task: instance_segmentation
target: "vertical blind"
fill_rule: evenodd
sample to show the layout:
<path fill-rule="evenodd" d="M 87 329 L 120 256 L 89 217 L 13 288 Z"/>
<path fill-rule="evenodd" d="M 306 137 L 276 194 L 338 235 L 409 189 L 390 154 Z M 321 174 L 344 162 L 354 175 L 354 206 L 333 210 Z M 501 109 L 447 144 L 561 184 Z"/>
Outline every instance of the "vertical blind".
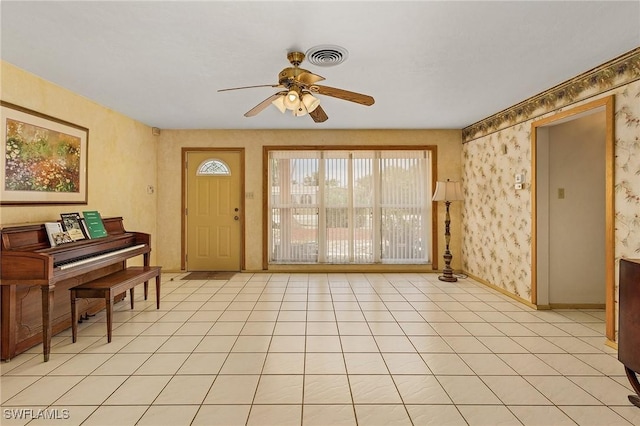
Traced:
<path fill-rule="evenodd" d="M 428 263 L 430 242 L 429 226 L 431 215 L 430 188 L 431 165 L 430 152 L 426 150 L 380 151 L 295 150 L 291 151 L 269 151 L 269 196 L 270 228 L 269 233 L 270 263 L 331 263 L 354 264 L 381 263 Z"/>

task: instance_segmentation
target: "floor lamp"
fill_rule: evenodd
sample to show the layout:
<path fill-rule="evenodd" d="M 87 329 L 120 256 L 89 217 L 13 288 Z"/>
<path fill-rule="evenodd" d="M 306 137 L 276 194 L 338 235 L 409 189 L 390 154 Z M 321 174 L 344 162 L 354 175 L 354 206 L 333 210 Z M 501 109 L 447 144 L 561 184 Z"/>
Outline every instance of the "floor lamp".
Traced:
<path fill-rule="evenodd" d="M 432 200 L 435 201 L 444 201 L 446 206 L 445 227 L 445 238 L 446 246 L 444 256 L 445 266 L 443 269 L 443 274 L 438 277 L 440 281 L 452 282 L 456 282 L 457 278 L 453 274 L 451 266 L 452 255 L 449 249 L 450 239 L 450 220 L 449 207 L 452 201 L 458 201 L 463 199 L 460 182 L 453 182 L 448 180 L 445 182 L 440 181 L 436 182 L 436 188 Z"/>

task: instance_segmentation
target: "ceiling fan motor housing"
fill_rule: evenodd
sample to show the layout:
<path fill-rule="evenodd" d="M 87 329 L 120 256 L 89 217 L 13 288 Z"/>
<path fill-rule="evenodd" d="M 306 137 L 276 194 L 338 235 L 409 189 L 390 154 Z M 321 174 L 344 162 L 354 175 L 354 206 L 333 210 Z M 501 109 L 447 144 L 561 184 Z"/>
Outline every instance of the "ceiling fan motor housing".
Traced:
<path fill-rule="evenodd" d="M 292 84 L 296 83 L 300 83 L 299 76 L 304 73 L 311 73 L 307 70 L 296 67 L 289 67 L 282 70 L 279 74 L 279 84 L 289 88 Z"/>

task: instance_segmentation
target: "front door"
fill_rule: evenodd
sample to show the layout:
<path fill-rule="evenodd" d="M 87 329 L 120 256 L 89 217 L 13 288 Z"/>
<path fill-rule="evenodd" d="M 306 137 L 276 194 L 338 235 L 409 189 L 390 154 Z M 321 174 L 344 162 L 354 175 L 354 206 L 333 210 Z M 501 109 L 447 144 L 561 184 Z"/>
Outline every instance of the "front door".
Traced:
<path fill-rule="evenodd" d="M 227 151 L 209 150 L 207 151 L 188 151 L 186 157 L 186 233 L 186 267 L 188 271 L 241 271 L 242 235 L 242 203 L 243 198 L 242 161 L 242 151 Z"/>

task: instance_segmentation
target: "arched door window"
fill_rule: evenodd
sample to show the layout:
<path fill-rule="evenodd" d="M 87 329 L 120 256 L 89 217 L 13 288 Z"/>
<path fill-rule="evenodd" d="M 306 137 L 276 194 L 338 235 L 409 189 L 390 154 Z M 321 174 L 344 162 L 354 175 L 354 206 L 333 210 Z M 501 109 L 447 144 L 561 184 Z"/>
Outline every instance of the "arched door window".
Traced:
<path fill-rule="evenodd" d="M 201 163 L 197 169 L 196 176 L 231 176 L 231 172 L 229 166 L 223 161 L 219 159 L 207 159 Z"/>

